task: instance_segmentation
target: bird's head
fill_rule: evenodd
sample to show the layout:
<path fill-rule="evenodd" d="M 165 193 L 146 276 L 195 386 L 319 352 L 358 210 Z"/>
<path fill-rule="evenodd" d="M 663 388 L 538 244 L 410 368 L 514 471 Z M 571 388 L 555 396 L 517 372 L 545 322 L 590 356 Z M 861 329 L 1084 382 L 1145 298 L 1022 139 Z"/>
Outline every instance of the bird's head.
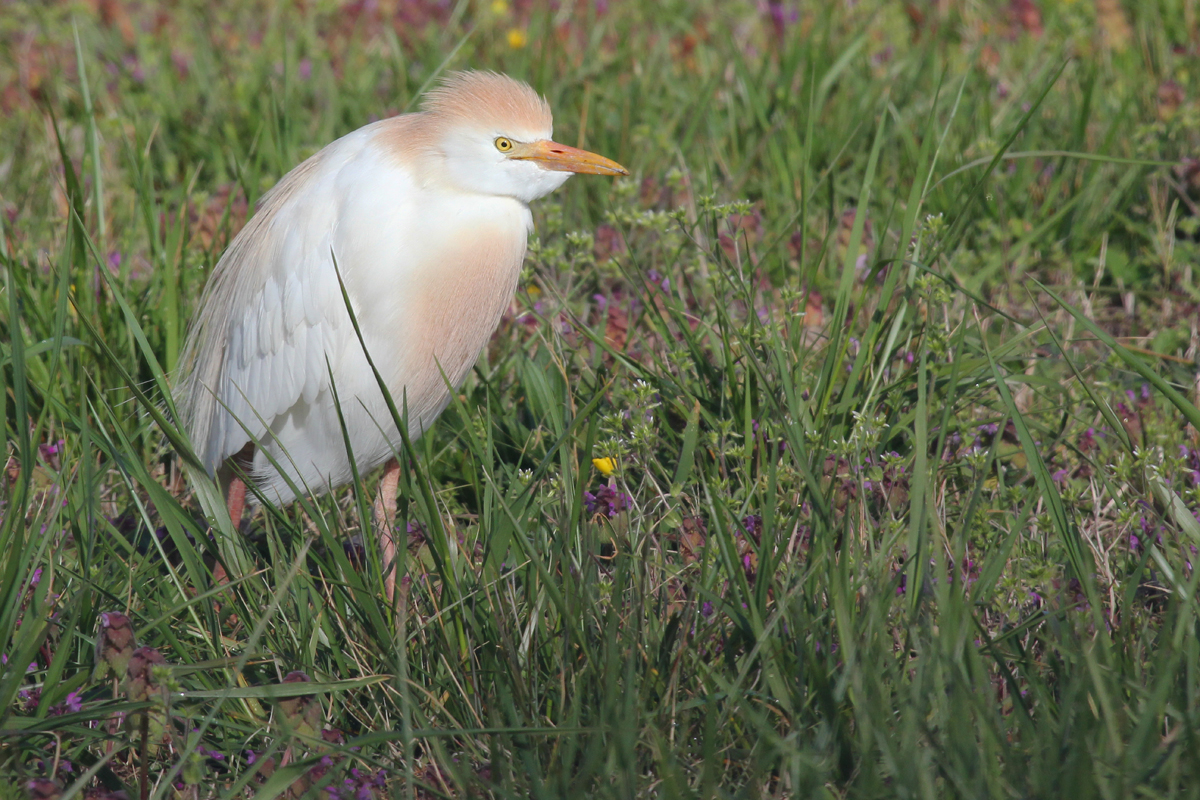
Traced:
<path fill-rule="evenodd" d="M 615 162 L 597 154 L 554 142 L 552 138 L 552 115 L 547 103 L 526 84 L 496 73 L 471 71 L 454 73 L 427 95 L 423 107 L 426 117 L 433 125 L 436 150 L 442 155 L 447 177 L 459 190 L 483 194 L 513 197 L 528 203 L 557 189 L 574 173 L 609 175 L 629 175 L 628 170 Z"/>

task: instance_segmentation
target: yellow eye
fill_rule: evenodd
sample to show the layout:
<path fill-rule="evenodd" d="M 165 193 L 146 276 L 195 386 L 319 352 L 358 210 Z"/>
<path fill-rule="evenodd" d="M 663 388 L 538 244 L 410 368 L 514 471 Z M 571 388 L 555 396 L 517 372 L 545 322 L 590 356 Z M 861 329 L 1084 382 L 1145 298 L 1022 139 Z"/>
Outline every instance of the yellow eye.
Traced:
<path fill-rule="evenodd" d="M 512 150 L 514 146 L 512 141 L 510 139 L 503 137 L 498 137 L 494 143 L 496 148 L 501 152 L 508 152 Z"/>

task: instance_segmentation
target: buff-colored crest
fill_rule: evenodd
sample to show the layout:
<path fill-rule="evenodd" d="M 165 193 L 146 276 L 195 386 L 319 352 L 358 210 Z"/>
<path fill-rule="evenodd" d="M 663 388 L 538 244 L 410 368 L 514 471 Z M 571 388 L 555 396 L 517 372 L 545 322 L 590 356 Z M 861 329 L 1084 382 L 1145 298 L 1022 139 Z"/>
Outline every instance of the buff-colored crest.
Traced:
<path fill-rule="evenodd" d="M 546 101 L 525 83 L 497 73 L 484 71 L 462 71 L 449 74 L 440 85 L 426 93 L 421 109 L 433 116 L 465 123 L 490 130 L 548 132 L 552 129 L 552 113 Z"/>

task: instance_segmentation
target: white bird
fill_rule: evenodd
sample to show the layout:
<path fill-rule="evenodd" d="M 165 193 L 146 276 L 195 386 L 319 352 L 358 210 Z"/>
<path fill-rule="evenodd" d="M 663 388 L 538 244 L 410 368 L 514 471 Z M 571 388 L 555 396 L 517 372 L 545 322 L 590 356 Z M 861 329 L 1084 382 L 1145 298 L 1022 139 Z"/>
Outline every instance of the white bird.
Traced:
<path fill-rule="evenodd" d="M 474 365 L 514 294 L 533 221 L 528 204 L 560 187 L 572 173 L 627 175 L 625 168 L 604 157 L 552 141 L 552 114 L 546 102 L 526 84 L 490 72 L 459 72 L 426 95 L 421 111 L 372 123 L 332 143 L 288 173 L 268 194 L 218 262 L 203 294 L 185 344 L 175 394 L 184 426 L 209 476 L 219 475 L 235 529 L 246 503 L 245 474 L 265 497 L 282 506 L 297 497 L 285 477 L 302 491 L 318 495 L 352 480 L 352 468 L 333 399 L 336 388 L 355 464 L 361 474 L 387 463 L 376 507 L 389 598 L 394 590 L 392 526 L 395 510 L 401 438 L 346 311 L 335 269 L 340 271 L 367 349 L 398 408 L 407 407 L 409 435 L 414 438 L 428 430 Z"/>

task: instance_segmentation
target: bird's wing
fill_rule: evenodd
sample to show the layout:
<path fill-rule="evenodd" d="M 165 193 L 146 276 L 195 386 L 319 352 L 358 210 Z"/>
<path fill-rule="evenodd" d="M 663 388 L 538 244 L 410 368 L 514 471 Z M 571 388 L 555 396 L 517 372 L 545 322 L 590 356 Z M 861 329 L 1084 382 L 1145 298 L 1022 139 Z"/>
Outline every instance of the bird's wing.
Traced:
<path fill-rule="evenodd" d="M 338 220 L 338 205 L 332 191 L 341 165 L 354 158 L 368 140 L 358 132 L 337 141 L 290 172 L 265 196 L 256 214 L 231 244 L 213 271 L 184 349 L 175 397 L 197 453 L 210 474 L 248 443 L 266 437 L 274 419 L 302 399 L 311 401 L 329 385 L 325 353 L 335 353 L 348 324 L 332 255 Z"/>

